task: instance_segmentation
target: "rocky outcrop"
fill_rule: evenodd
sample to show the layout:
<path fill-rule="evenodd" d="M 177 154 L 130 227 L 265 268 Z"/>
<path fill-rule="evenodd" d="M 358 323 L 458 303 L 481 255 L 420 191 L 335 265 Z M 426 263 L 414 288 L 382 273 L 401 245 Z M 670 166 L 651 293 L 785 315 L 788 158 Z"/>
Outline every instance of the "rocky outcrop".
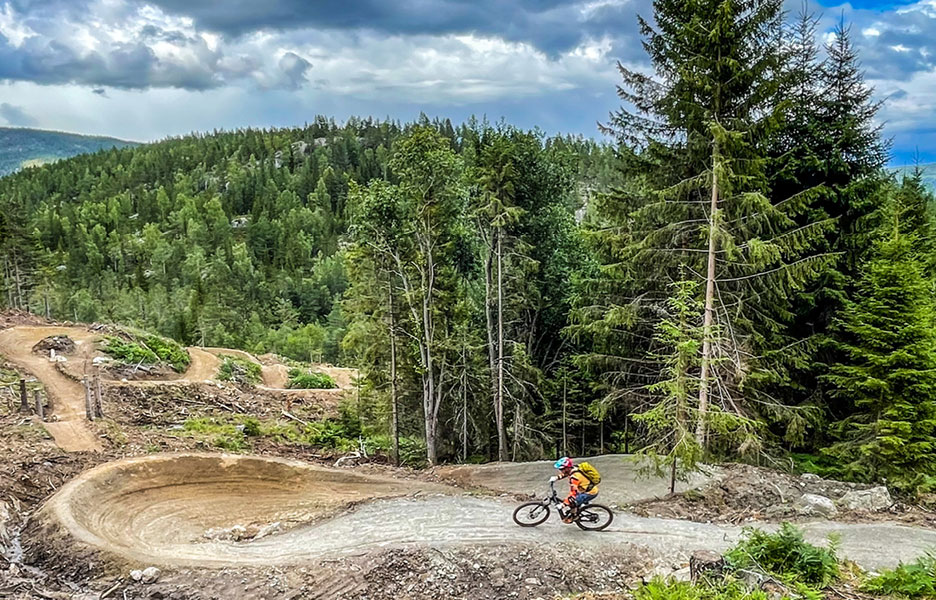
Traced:
<path fill-rule="evenodd" d="M 846 493 L 838 502 L 841 507 L 850 510 L 880 511 L 888 508 L 894 503 L 886 487 L 879 486 L 865 490 L 856 490 Z"/>
<path fill-rule="evenodd" d="M 801 516 L 812 516 L 831 517 L 837 514 L 838 511 L 834 502 L 827 497 L 816 494 L 811 494 L 807 493 L 802 495 L 794 506 L 796 513 Z"/>

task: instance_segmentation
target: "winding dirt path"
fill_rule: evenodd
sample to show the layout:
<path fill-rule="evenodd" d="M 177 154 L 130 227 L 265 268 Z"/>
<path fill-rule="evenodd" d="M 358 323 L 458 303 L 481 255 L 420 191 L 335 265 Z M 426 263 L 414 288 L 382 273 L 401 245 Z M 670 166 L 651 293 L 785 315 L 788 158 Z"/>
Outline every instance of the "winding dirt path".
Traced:
<path fill-rule="evenodd" d="M 516 502 L 460 495 L 461 491 L 446 486 L 363 475 L 352 471 L 320 468 L 296 461 L 241 456 L 200 454 L 196 455 L 159 455 L 114 461 L 87 471 L 61 488 L 38 513 L 44 524 L 88 544 L 137 563 L 173 566 L 224 567 L 242 565 L 289 565 L 335 555 L 357 554 L 376 549 L 396 547 L 500 544 L 505 542 L 564 543 L 596 549 L 641 545 L 672 562 L 684 562 L 695 549 L 725 550 L 740 538 L 742 528 L 667 519 L 645 518 L 619 512 L 608 531 L 594 533 L 561 524 L 555 516 L 538 528 L 519 528 L 510 520 Z M 889 524 L 853 524 L 817 522 L 802 525 L 809 540 L 823 544 L 831 533 L 841 537 L 840 554 L 867 568 L 878 568 L 913 559 L 936 544 L 936 531 Z M 285 531 L 249 541 L 233 542 L 204 536 L 206 531 L 240 525 L 261 527 L 276 522 L 289 524 Z M 348 504 L 372 501 L 325 519 Z M 750 523 L 770 530 L 777 525 Z M 407 497 L 418 491 L 423 497 Z"/>
<path fill-rule="evenodd" d="M 32 352 L 33 346 L 46 337 L 60 335 L 70 337 L 77 345 L 76 352 L 67 357 L 72 375 L 90 374 L 92 359 L 95 354 L 94 344 L 103 336 L 83 327 L 45 326 L 15 326 L 0 331 L 0 354 L 19 368 L 37 378 L 46 389 L 52 404 L 50 419 L 43 424 L 60 448 L 67 451 L 101 451 L 101 442 L 86 421 L 84 403 L 84 389 L 80 383 L 62 373 L 57 366 L 46 357 Z M 246 352 L 232 349 L 187 347 L 192 362 L 184 374 L 172 378 L 152 380 L 120 381 L 124 385 L 146 387 L 210 382 L 215 381 L 220 363 L 219 354 L 228 354 L 245 358 L 261 365 L 263 369 L 264 383 L 257 388 L 296 397 L 320 399 L 325 402 L 336 402 L 350 385 L 350 369 L 331 368 L 338 373 L 339 388 L 334 390 L 297 390 L 285 389 L 288 369 L 281 364 L 264 364 L 257 358 Z"/>
<path fill-rule="evenodd" d="M 43 424 L 58 446 L 66 451 L 101 451 L 100 441 L 88 425 L 85 416 L 85 393 L 82 385 L 61 373 L 49 358 L 32 353 L 32 347 L 43 338 L 55 335 L 67 335 L 76 342 L 78 348 L 73 359 L 89 356 L 95 336 L 89 331 L 74 328 L 41 326 L 43 327 L 16 327 L 0 331 L 0 354 L 19 368 L 35 376 L 43 385 L 52 403 L 51 419 Z"/>

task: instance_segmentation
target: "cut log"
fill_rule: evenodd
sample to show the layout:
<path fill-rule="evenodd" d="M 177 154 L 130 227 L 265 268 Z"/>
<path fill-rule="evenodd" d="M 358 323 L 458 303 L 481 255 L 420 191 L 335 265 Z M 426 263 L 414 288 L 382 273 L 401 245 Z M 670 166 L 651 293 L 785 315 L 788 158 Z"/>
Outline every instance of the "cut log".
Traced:
<path fill-rule="evenodd" d="M 692 582 L 696 582 L 701 578 L 716 578 L 721 577 L 724 571 L 725 564 L 722 556 L 715 552 L 707 550 L 701 550 L 693 553 L 690 559 L 690 578 Z"/>

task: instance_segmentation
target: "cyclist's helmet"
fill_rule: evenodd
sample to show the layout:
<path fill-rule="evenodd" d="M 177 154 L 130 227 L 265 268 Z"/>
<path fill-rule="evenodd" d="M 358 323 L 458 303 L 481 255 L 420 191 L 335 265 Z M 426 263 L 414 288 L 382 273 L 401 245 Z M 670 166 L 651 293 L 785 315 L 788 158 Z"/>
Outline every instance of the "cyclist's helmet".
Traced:
<path fill-rule="evenodd" d="M 554 467 L 559 470 L 570 469 L 573 467 L 573 460 L 567 457 L 562 457 L 554 463 Z"/>

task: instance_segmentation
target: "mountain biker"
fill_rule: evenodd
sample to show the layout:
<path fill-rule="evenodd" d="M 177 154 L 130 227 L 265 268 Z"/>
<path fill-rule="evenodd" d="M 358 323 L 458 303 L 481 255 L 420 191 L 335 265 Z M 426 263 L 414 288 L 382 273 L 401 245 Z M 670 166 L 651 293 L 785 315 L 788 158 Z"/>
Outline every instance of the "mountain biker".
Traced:
<path fill-rule="evenodd" d="M 568 477 L 570 481 L 570 492 L 568 496 L 563 502 L 570 510 L 563 520 L 566 524 L 573 522 L 580 508 L 595 498 L 598 494 L 598 487 L 577 469 L 571 458 L 563 457 L 555 462 L 554 466 L 559 472 L 559 476 L 552 476 L 549 481 L 554 482 Z"/>

